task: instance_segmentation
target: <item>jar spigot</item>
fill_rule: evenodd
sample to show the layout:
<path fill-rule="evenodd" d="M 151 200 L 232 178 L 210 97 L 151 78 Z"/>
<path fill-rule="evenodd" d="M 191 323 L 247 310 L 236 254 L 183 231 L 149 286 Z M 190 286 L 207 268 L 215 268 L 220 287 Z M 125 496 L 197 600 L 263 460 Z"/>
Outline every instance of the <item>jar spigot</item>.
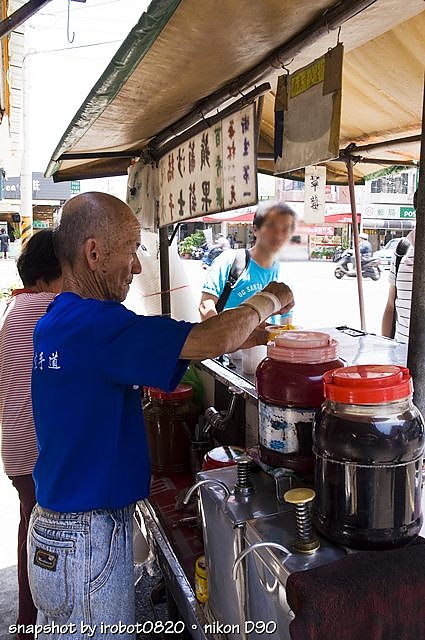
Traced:
<path fill-rule="evenodd" d="M 284 498 L 285 501 L 295 506 L 295 511 L 297 534 L 293 544 L 294 549 L 301 553 L 309 554 L 315 552 L 320 546 L 320 542 L 318 538 L 313 532 L 311 518 L 311 503 L 316 495 L 314 489 L 304 488 L 296 488 L 285 491 Z"/>
<path fill-rule="evenodd" d="M 235 485 L 234 490 L 235 495 L 248 496 L 255 492 L 254 486 L 252 484 L 250 478 L 250 467 L 252 462 L 252 458 L 248 455 L 244 455 L 237 459 L 237 481 Z"/>

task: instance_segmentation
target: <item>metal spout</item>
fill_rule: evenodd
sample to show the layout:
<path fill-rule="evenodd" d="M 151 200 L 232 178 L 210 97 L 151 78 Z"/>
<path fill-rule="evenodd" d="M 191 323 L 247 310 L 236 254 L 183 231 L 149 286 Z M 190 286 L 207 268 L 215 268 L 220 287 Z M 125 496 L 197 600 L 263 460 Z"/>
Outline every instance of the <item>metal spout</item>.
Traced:
<path fill-rule="evenodd" d="M 235 560 L 233 565 L 232 572 L 232 577 L 235 581 L 237 578 L 237 574 L 239 566 L 241 562 L 248 554 L 257 549 L 262 547 L 275 548 L 279 550 L 288 555 L 290 555 L 290 551 L 282 545 L 278 543 L 272 542 L 260 542 L 252 545 L 240 553 Z"/>
<path fill-rule="evenodd" d="M 230 491 L 225 483 L 219 480 L 211 479 L 204 479 L 195 483 L 188 491 L 185 496 L 183 500 L 183 505 L 187 505 L 191 497 L 195 490 L 204 485 L 209 484 L 213 485 L 217 485 L 222 488 L 225 493 L 226 498 L 230 497 L 231 492 Z"/>

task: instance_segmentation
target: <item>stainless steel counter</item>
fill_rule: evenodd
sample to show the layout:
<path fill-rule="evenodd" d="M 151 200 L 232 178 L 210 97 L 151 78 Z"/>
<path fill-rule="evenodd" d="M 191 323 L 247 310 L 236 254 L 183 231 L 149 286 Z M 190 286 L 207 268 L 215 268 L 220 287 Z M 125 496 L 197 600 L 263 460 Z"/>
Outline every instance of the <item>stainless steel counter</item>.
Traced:
<path fill-rule="evenodd" d="M 407 345 L 393 340 L 347 327 L 331 328 L 327 327 L 316 329 L 330 335 L 339 342 L 341 359 L 345 361 L 347 365 L 364 364 L 397 364 L 405 366 L 407 359 Z M 258 398 L 255 386 L 255 376 L 244 372 L 242 368 L 242 362 L 225 356 L 223 362 L 208 359 L 201 362 L 197 365 L 200 369 L 211 375 L 224 384 L 238 388 L 246 399 L 257 400 Z"/>

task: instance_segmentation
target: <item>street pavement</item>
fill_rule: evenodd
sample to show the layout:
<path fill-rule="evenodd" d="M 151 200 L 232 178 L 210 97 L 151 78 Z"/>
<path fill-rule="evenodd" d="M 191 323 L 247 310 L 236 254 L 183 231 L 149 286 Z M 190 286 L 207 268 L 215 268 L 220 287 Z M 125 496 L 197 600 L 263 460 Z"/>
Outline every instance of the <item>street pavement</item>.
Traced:
<path fill-rule="evenodd" d="M 296 304 L 294 311 L 294 323 L 304 328 L 320 328 L 343 325 L 360 328 L 358 305 L 357 283 L 355 278 L 345 278 L 338 281 L 333 274 L 336 265 L 331 262 L 309 262 L 302 259 L 305 254 L 293 247 L 287 253 L 288 260 L 281 263 L 282 278 L 294 289 Z M 19 510 L 16 492 L 1 468 L 0 473 L 0 511 L 1 515 L 0 538 L 0 640 L 9 640 L 10 636 L 7 632 L 8 626 L 15 623 L 17 594 L 16 579 L 16 546 Z M 388 271 L 384 271 L 380 280 L 376 282 L 369 280 L 363 281 L 367 331 L 379 334 L 381 319 L 386 299 L 388 284 Z M 20 286 L 14 258 L 0 261 L 0 290 L 6 290 L 11 286 Z M 206 273 L 202 268 L 201 261 L 190 261 L 185 261 L 185 266 L 190 276 L 189 280 L 196 298 L 200 298 L 201 287 Z M 0 314 L 4 306 L 4 298 L 0 298 Z"/>

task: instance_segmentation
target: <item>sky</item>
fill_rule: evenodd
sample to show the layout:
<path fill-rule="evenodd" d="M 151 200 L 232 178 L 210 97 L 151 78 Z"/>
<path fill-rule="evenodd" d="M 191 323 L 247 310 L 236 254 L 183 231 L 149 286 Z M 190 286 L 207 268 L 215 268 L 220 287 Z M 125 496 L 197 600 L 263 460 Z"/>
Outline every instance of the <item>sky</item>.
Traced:
<path fill-rule="evenodd" d="M 28 32 L 26 48 L 28 52 L 24 63 L 29 66 L 30 116 L 30 131 L 25 144 L 30 153 L 33 172 L 44 172 L 58 143 L 75 114 L 129 32 L 149 5 L 149 0 L 87 0 L 83 2 L 71 2 L 69 27 L 70 44 L 67 31 L 68 0 L 52 0 L 27 22 Z M 126 175 L 118 178 L 81 181 L 81 190 L 105 190 L 119 197 L 125 195 Z M 274 179 L 269 176 L 260 178 L 260 191 L 265 189 L 269 195 L 274 193 Z"/>
<path fill-rule="evenodd" d="M 146 0 L 87 0 L 83 2 L 70 2 L 69 36 L 73 43 L 68 42 L 67 26 L 68 0 L 53 0 L 29 20 L 28 54 L 25 64 L 29 64 L 30 84 L 30 131 L 29 140 L 32 170 L 44 172 L 53 152 L 71 120 L 127 35 L 150 3 Z"/>

